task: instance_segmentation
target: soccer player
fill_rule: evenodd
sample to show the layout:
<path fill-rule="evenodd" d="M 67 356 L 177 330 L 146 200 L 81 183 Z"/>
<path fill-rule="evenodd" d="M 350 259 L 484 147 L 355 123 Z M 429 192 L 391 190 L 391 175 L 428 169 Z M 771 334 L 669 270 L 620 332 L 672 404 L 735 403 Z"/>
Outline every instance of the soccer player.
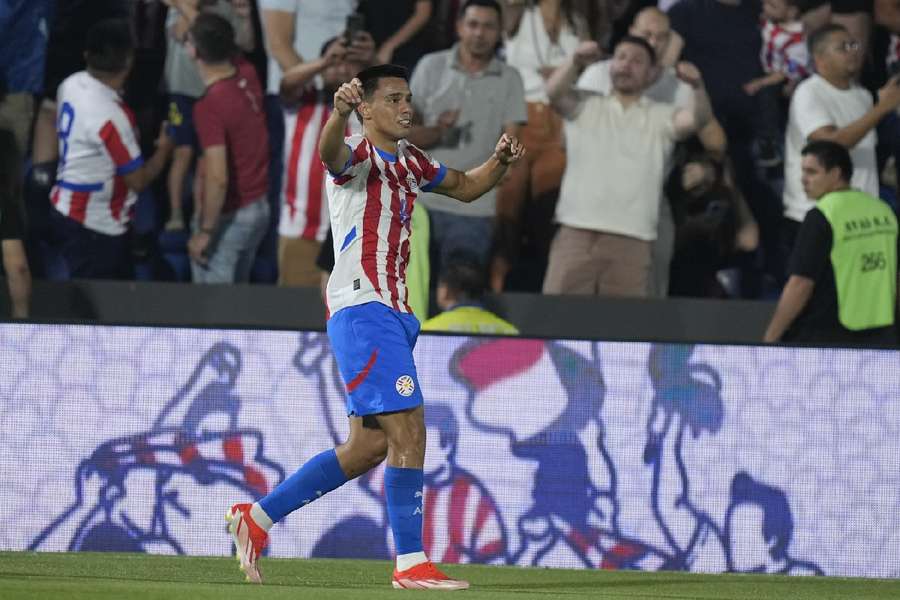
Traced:
<path fill-rule="evenodd" d="M 350 432 L 348 441 L 311 459 L 276 489 L 256 503 L 234 504 L 227 515 L 241 566 L 250 581 L 262 582 L 257 561 L 268 540 L 268 530 L 290 513 L 387 460 L 384 478 L 387 510 L 398 556 L 391 585 L 399 589 L 466 589 L 469 582 L 449 578 L 435 567 L 424 554 L 422 541 L 425 429 L 423 400 L 412 352 L 420 327 L 408 305 L 405 276 L 410 254 L 410 218 L 419 192 L 432 190 L 467 203 L 475 200 L 498 183 L 510 165 L 524 155 L 524 149 L 516 138 L 503 134 L 487 162 L 464 173 L 447 168 L 404 139 L 412 127 L 412 105 L 406 69 L 393 65 L 380 65 L 363 70 L 351 82 L 343 84 L 334 95 L 334 109 L 324 127 L 319 143 L 319 154 L 331 174 L 326 185 L 337 261 L 326 290 L 330 315 L 327 327 L 332 349 L 346 387 Z M 363 122 L 363 136 L 343 137 L 352 112 Z"/>

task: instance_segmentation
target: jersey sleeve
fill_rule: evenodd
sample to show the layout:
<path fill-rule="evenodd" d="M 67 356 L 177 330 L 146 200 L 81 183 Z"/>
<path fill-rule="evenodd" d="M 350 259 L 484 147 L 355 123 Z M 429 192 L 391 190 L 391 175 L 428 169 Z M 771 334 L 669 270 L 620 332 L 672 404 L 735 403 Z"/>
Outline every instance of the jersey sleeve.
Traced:
<path fill-rule="evenodd" d="M 124 108 L 114 112 L 100 127 L 98 133 L 104 149 L 115 165 L 116 175 L 120 176 L 128 174 L 143 166 L 143 160 L 134 127 Z"/>
<path fill-rule="evenodd" d="M 207 103 L 201 100 L 194 104 L 193 115 L 195 127 L 200 145 L 204 149 L 215 146 L 225 145 L 227 137 L 225 124 L 218 111 Z"/>
<path fill-rule="evenodd" d="M 800 228 L 790 261 L 789 274 L 806 277 L 814 281 L 818 281 L 822 275 L 825 269 L 829 267 L 832 244 L 832 229 L 823 213 L 814 206 L 808 212 Z"/>
<path fill-rule="evenodd" d="M 447 167 L 422 150 L 410 144 L 408 148 L 410 159 L 410 165 L 416 177 L 420 190 L 424 192 L 428 192 L 432 191 L 442 182 L 446 175 Z"/>
<path fill-rule="evenodd" d="M 364 137 L 360 135 L 355 135 L 345 138 L 345 144 L 350 152 L 348 159 L 340 170 L 336 172 L 331 171 L 326 164 L 325 166 L 332 178 L 336 180 L 340 178 L 354 175 L 360 165 L 367 162 L 369 158 L 369 150 Z"/>

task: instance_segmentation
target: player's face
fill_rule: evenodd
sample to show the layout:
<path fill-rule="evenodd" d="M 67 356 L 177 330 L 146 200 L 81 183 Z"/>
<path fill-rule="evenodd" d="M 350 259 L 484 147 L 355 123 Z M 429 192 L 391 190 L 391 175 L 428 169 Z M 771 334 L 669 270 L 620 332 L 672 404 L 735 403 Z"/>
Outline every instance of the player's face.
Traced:
<path fill-rule="evenodd" d="M 762 508 L 755 504 L 744 503 L 736 507 L 731 513 L 729 526 L 732 560 L 734 569 L 739 572 L 751 572 L 768 571 L 767 567 L 772 561 L 770 550 L 770 543 L 766 542 L 763 532 L 764 514 Z"/>
<path fill-rule="evenodd" d="M 671 34 L 668 18 L 663 15 L 647 12 L 638 16 L 630 30 L 631 35 L 645 39 L 660 57 L 664 54 L 668 46 Z"/>
<path fill-rule="evenodd" d="M 817 200 L 829 193 L 843 187 L 841 177 L 840 171 L 837 167 L 830 170 L 826 170 L 817 157 L 811 154 L 808 154 L 802 157 L 801 170 L 801 181 L 807 197 L 813 200 Z"/>
<path fill-rule="evenodd" d="M 372 95 L 372 99 L 366 100 L 368 118 L 366 124 L 373 127 L 391 139 L 398 140 L 406 137 L 411 129 L 413 115 L 412 96 L 407 82 L 401 78 L 384 78 L 379 80 L 379 85 Z"/>
<path fill-rule="evenodd" d="M 621 43 L 616 48 L 610 66 L 610 72 L 614 89 L 620 93 L 631 94 L 640 93 L 646 86 L 652 66 L 650 57 L 645 48 L 633 43 Z"/>
<path fill-rule="evenodd" d="M 461 45 L 468 53 L 477 58 L 485 59 L 493 55 L 499 41 L 501 25 L 499 16 L 496 11 L 488 7 L 478 6 L 469 6 L 457 23 L 457 32 Z"/>

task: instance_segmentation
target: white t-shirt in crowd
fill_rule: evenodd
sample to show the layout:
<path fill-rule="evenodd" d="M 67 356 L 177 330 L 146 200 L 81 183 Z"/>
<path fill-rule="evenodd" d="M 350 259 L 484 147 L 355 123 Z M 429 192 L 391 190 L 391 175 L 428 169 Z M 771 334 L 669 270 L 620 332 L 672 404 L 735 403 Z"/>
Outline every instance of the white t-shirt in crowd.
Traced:
<path fill-rule="evenodd" d="M 873 106 L 872 96 L 867 90 L 855 84 L 846 90 L 836 88 L 819 75 L 815 74 L 798 86 L 791 100 L 785 146 L 785 176 L 783 200 L 785 217 L 801 223 L 814 202 L 807 197 L 802 187 L 801 151 L 808 142 L 809 135 L 822 127 L 831 126 L 842 128 L 864 116 Z M 850 186 L 875 197 L 879 197 L 879 184 L 875 150 L 877 137 L 873 129 L 850 152 L 854 170 Z"/>
<path fill-rule="evenodd" d="M 312 61 L 320 56 L 322 47 L 326 41 L 343 33 L 346 28 L 346 18 L 357 9 L 358 0 L 260 0 L 260 11 L 280 11 L 293 13 L 294 23 L 293 47 L 304 61 Z M 268 39 L 266 39 L 266 50 L 268 54 L 268 71 L 267 94 L 278 94 L 283 72 L 269 47 Z M 265 37 L 265 26 L 263 30 Z"/>
<path fill-rule="evenodd" d="M 506 63 L 517 69 L 523 81 L 525 92 L 525 102 L 549 104 L 549 99 L 545 90 L 545 82 L 540 72 L 541 67 L 556 67 L 562 64 L 569 56 L 573 55 L 579 44 L 578 37 L 567 23 L 563 24 L 556 42 L 551 41 L 543 23 L 539 8 L 535 6 L 527 9 L 523 12 L 517 32 L 505 42 Z"/>
<path fill-rule="evenodd" d="M 565 122 L 567 161 L 556 212 L 556 221 L 566 226 L 618 234 L 647 241 L 655 240 L 657 236 L 659 212 L 666 167 L 676 140 L 673 118 L 677 109 L 671 104 L 661 104 L 644 97 L 626 109 L 615 96 L 596 96 L 585 99 L 577 115 Z"/>

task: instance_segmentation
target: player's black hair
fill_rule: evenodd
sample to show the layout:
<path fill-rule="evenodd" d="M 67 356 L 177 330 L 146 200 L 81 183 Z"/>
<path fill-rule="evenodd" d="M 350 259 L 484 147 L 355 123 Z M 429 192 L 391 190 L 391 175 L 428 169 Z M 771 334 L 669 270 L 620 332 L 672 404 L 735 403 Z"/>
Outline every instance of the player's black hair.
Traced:
<path fill-rule="evenodd" d="M 651 62 L 651 65 L 655 65 L 657 58 L 656 53 L 651 45 L 643 38 L 629 34 L 622 37 L 616 44 L 617 47 L 625 43 L 636 45 L 642 47 L 647 52 Z"/>
<path fill-rule="evenodd" d="M 229 62 L 237 54 L 238 50 L 235 40 L 235 32 L 233 27 L 227 19 L 215 13 L 201 13 L 195 20 L 190 30 L 190 39 L 195 48 L 197 57 L 204 62 L 210 64 L 218 64 Z"/>
<path fill-rule="evenodd" d="M 793 518 L 787 498 L 784 492 L 774 487 L 756 481 L 747 473 L 742 471 L 736 474 L 732 481 L 730 493 L 731 501 L 728 510 L 729 515 L 738 506 L 742 504 L 754 504 L 760 507 L 764 513 L 762 535 L 767 543 L 775 542 L 770 551 L 770 555 L 777 560 L 785 558 L 787 554 L 787 549 L 792 537 L 794 528 Z"/>
<path fill-rule="evenodd" d="M 106 19 L 96 23 L 88 30 L 85 40 L 85 60 L 89 69 L 100 72 L 112 74 L 119 73 L 127 69 L 134 52 L 134 42 L 128 21 L 124 19 Z"/>
<path fill-rule="evenodd" d="M 842 145 L 833 141 L 817 140 L 807 144 L 801 151 L 801 156 L 811 155 L 815 157 L 827 171 L 836 168 L 840 170 L 842 178 L 849 183 L 852 177 L 854 168 L 851 157 L 848 150 Z"/>
<path fill-rule="evenodd" d="M 838 32 L 848 33 L 847 28 L 840 24 L 833 23 L 829 23 L 817 29 L 810 34 L 807 41 L 809 53 L 813 55 L 820 54 L 823 50 L 831 35 Z"/>
<path fill-rule="evenodd" d="M 460 20 L 464 15 L 467 9 L 472 6 L 489 8 L 495 10 L 502 23 L 502 8 L 500 4 L 497 0 L 467 0 L 460 5 L 458 16 Z"/>
<path fill-rule="evenodd" d="M 441 271 L 439 278 L 439 283 L 445 285 L 460 301 L 481 301 L 487 292 L 487 273 L 481 261 L 471 252 L 461 250 L 451 253 Z"/>
<path fill-rule="evenodd" d="M 388 64 L 383 64 L 366 68 L 358 73 L 356 77 L 362 83 L 364 98 L 370 98 L 377 88 L 381 78 L 400 78 L 409 81 L 409 74 L 406 68 L 398 65 Z"/>

